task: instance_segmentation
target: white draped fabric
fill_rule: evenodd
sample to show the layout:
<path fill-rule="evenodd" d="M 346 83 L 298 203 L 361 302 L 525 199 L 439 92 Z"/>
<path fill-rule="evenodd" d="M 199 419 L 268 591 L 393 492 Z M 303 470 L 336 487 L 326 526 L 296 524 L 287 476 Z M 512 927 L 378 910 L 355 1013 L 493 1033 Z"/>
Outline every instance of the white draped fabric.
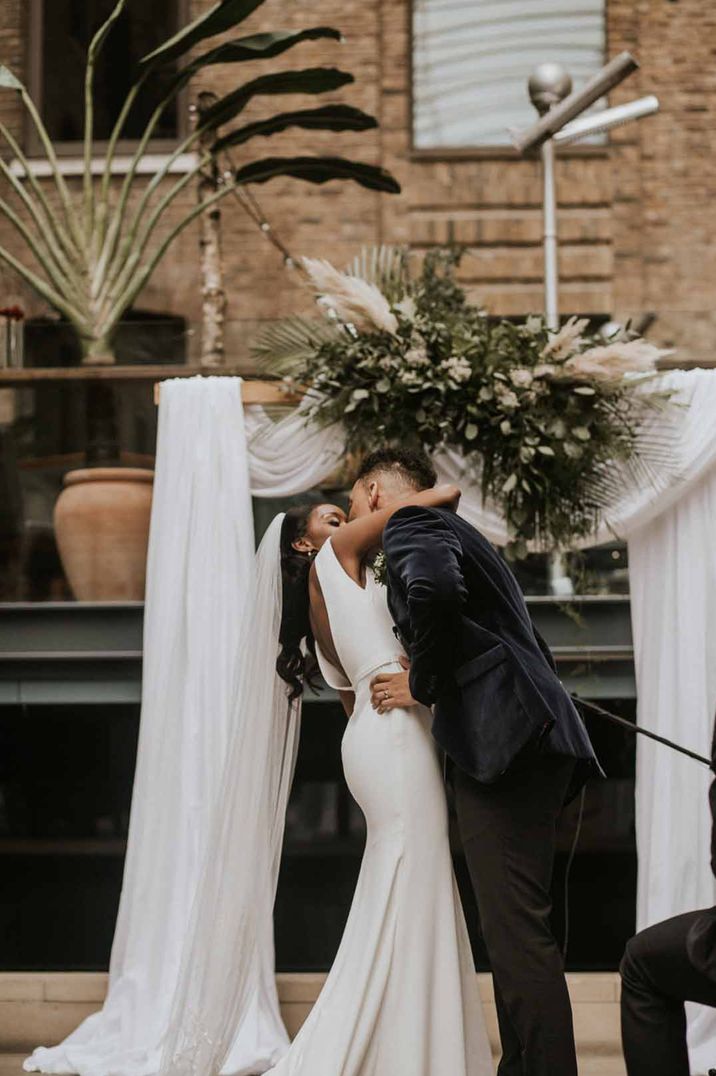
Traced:
<path fill-rule="evenodd" d="M 271 422 L 262 407 L 251 407 L 246 410 L 245 422 L 248 442 L 248 466 L 252 493 L 258 497 L 283 497 L 303 492 L 320 483 L 339 465 L 343 456 L 343 441 L 338 427 L 320 428 L 307 422 L 304 408 L 299 408 L 276 423 Z"/>
<path fill-rule="evenodd" d="M 251 594 L 245 614 L 246 629 L 240 641 L 230 735 L 216 774 L 218 793 L 191 917 L 184 938 L 182 962 L 161 1060 L 160 1076 L 211 1076 L 219 1071 L 245 1076 L 266 1071 L 279 1061 L 289 1045 L 277 1004 L 273 942 L 273 909 L 279 870 L 287 805 L 298 743 L 300 704 L 288 702 L 285 684 L 275 671 L 282 612 L 282 579 L 280 571 L 280 537 L 283 516 L 276 516 L 260 546 L 252 578 L 236 580 Z"/>
<path fill-rule="evenodd" d="M 161 396 L 157 468 L 148 569 L 142 723 L 124 882 L 110 970 L 110 991 L 104 1010 L 83 1023 L 60 1047 L 36 1050 L 26 1069 L 96 1076 L 141 1076 L 157 1072 L 179 970 L 206 843 L 221 792 L 220 772 L 239 684 L 235 684 L 242 620 L 253 570 L 253 529 L 249 494 L 272 497 L 298 493 L 320 483 L 339 463 L 343 451 L 340 430 L 309 428 L 300 412 L 274 423 L 257 407 L 242 412 L 239 379 L 199 378 L 164 383 Z M 671 372 L 662 379 L 684 406 L 677 413 L 676 465 L 654 486 L 626 491 L 595 541 L 621 536 L 629 540 L 639 713 L 641 723 L 706 755 L 716 702 L 716 384 L 716 371 Z M 639 742 L 637 766 L 637 839 L 639 858 L 639 926 L 715 901 L 708 861 L 707 771 L 659 746 Z M 459 454 L 443 451 L 435 460 L 442 477 L 459 479 L 465 491 L 460 511 L 498 545 L 507 539 L 504 521 L 466 482 Z M 707 1036 L 716 1031 L 712 1012 L 703 1012 L 691 1025 L 696 1072 Z M 269 1031 L 278 1050 L 284 1037 L 280 1026 Z M 263 942 L 271 958 L 270 931 Z M 257 1058 L 266 1044 L 254 1042 Z"/>
<path fill-rule="evenodd" d="M 88 1018 L 58 1047 L 37 1049 L 25 1063 L 25 1069 L 85 1076 L 146 1076 L 159 1070 L 161 1052 L 168 1025 L 195 893 L 216 808 L 224 792 L 220 780 L 235 711 L 237 662 L 242 646 L 246 609 L 254 566 L 254 545 L 240 381 L 211 378 L 186 384 L 177 379 L 162 390 L 148 564 L 144 638 L 143 690 L 139 746 L 122 893 L 111 958 L 108 995 L 103 1010 Z M 275 1056 L 288 1042 L 280 1019 L 273 977 L 271 901 L 264 902 L 268 923 L 260 925 L 265 942 L 261 958 L 268 971 L 255 970 L 264 998 L 264 1023 L 245 1028 L 230 1058 L 234 1072 L 244 1071 L 259 1056 Z"/>
<path fill-rule="evenodd" d="M 707 754 L 716 706 L 716 467 L 659 517 L 630 534 L 629 542 L 632 613 L 635 646 L 639 720 L 648 728 Z M 637 758 L 636 818 L 639 859 L 637 919 L 641 927 L 683 912 L 716 904 L 716 886 L 709 867 L 710 817 L 706 807 L 710 772 L 646 739 L 639 743 Z M 691 1014 L 689 1033 L 693 1072 L 704 1072 L 715 1063 L 716 1013 L 705 1008 Z"/>

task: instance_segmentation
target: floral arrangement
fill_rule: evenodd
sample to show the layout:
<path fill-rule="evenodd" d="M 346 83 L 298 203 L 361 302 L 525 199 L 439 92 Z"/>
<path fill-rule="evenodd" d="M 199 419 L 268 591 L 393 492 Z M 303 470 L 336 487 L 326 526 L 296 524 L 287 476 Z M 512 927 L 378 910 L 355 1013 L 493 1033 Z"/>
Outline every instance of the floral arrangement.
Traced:
<path fill-rule="evenodd" d="M 588 332 L 588 320 L 571 317 L 556 333 L 549 330 L 541 317 L 532 316 L 520 323 L 491 317 L 468 300 L 455 275 L 461 254 L 453 250 L 430 251 L 414 274 L 408 253 L 391 247 L 364 252 L 344 274 L 325 261 L 304 259 L 303 265 L 324 316 L 320 319 L 295 318 L 264 331 L 254 350 L 262 366 L 309 387 L 308 413 L 315 422 L 344 424 L 347 452 L 362 452 L 380 443 L 419 444 L 431 453 L 448 446 L 459 449 L 472 479 L 481 483 L 483 497 L 501 507 L 514 538 L 512 552 L 523 556 L 528 545 L 563 546 L 595 531 L 604 509 L 617 498 L 629 471 L 640 476 L 664 462 L 667 446 L 643 434 L 647 412 L 663 404 L 664 395 L 643 386 L 663 352 L 625 329 L 606 341 Z"/>

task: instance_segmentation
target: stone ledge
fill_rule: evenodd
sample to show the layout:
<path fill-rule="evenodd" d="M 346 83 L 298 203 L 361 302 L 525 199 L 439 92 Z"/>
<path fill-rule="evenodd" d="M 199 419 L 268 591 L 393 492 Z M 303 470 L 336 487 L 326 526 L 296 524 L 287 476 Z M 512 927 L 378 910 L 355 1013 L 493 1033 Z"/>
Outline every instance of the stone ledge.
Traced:
<path fill-rule="evenodd" d="M 0 972 L 0 1002 L 17 1001 L 43 1001 L 90 1003 L 101 1003 L 105 998 L 108 976 L 105 972 Z M 568 973 L 567 979 L 571 1000 L 576 1003 L 616 1002 L 619 998 L 619 977 L 617 973 Z M 278 995 L 282 1002 L 314 1002 L 326 978 L 325 973 L 310 973 L 278 973 L 277 978 Z M 481 996 L 485 1001 L 494 1001 L 490 974 L 478 974 L 478 979 Z"/>
<path fill-rule="evenodd" d="M 0 973 L 0 1054 L 5 1055 L 9 1066 L 38 1044 L 50 1044 L 60 1041 L 84 1019 L 100 1007 L 106 993 L 107 973 Z M 574 1014 L 575 1029 L 580 1055 L 580 1072 L 585 1076 L 624 1076 L 623 1064 L 620 1060 L 619 978 L 616 973 L 574 973 L 567 976 Z M 290 1035 L 295 1035 L 309 1013 L 326 978 L 325 973 L 285 973 L 276 976 L 283 1017 Z M 497 1022 L 490 974 L 477 975 L 489 1038 L 494 1052 L 499 1050 Z M 6 1069 L 0 1066 L 0 1076 L 6 1076 Z"/>

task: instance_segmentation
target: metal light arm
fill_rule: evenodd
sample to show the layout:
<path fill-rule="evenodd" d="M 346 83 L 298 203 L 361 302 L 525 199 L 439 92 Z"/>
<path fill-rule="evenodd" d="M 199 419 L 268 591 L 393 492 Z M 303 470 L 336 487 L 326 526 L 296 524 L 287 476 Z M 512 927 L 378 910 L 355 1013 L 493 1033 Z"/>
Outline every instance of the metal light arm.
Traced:
<path fill-rule="evenodd" d="M 660 106 L 658 98 L 652 94 L 642 98 L 598 112 L 593 115 L 580 117 L 567 124 L 552 137 L 557 146 L 566 145 L 596 134 L 605 132 L 634 120 L 640 119 L 658 112 Z"/>

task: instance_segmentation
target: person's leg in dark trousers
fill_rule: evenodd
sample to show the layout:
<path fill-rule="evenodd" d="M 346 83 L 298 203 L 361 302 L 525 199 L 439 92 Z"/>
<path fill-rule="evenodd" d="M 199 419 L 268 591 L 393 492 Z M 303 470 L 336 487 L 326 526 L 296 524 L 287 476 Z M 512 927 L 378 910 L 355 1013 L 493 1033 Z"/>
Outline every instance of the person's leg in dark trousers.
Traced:
<path fill-rule="evenodd" d="M 491 785 L 480 784 L 456 768 L 454 777 L 456 811 L 465 854 L 479 910 L 481 927 L 493 974 L 503 1053 L 498 1076 L 577 1076 L 571 1006 L 564 976 L 562 956 L 550 926 L 551 897 L 550 892 L 554 860 L 556 824 L 573 771 L 574 760 L 562 757 L 542 756 L 520 760 L 502 779 Z"/>
<path fill-rule="evenodd" d="M 686 1042 L 686 1023 L 684 1001 L 692 1001 L 716 1007 L 716 985 L 689 962 L 686 943 L 690 929 L 703 913 L 698 911 L 681 915 L 655 925 L 639 933 L 629 941 L 621 966 L 622 986 L 621 1006 L 623 1048 L 629 1076 L 688 1076 L 690 1072 Z M 716 1046 L 713 1058 L 716 1064 Z"/>

